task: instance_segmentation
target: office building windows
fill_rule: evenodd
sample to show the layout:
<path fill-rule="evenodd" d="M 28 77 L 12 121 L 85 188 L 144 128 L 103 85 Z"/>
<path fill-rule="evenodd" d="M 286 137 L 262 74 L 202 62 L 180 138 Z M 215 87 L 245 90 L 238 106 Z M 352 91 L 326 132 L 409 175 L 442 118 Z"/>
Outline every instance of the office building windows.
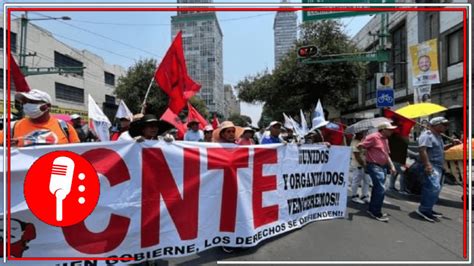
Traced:
<path fill-rule="evenodd" d="M 83 104 L 84 102 L 84 89 L 79 88 L 59 83 L 55 83 L 55 89 L 56 99 L 70 101 Z"/>

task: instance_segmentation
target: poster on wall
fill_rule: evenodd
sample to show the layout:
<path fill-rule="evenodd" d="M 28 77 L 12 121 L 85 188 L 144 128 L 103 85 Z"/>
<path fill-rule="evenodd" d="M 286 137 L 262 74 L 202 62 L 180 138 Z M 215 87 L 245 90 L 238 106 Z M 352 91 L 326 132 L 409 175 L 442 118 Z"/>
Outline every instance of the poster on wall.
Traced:
<path fill-rule="evenodd" d="M 431 102 L 431 85 L 424 85 L 420 86 L 416 86 L 414 89 L 414 102 L 416 103 L 420 103 Z"/>
<path fill-rule="evenodd" d="M 432 39 L 416 45 L 410 46 L 410 54 L 412 62 L 412 77 L 413 86 L 417 86 L 440 83 L 439 75 L 438 58 L 437 43 L 437 39 Z"/>

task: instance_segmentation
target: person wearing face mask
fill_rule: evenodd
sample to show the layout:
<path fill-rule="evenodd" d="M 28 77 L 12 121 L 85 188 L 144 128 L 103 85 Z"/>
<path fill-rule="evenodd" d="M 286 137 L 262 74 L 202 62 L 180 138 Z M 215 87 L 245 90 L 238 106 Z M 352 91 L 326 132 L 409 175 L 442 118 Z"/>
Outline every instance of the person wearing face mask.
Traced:
<path fill-rule="evenodd" d="M 50 115 L 51 103 L 51 97 L 46 92 L 34 89 L 32 91 L 19 93 L 15 96 L 23 106 L 23 110 L 25 117 L 15 123 L 12 129 L 12 144 L 21 147 L 40 145 L 76 143 L 80 142 L 78 135 L 72 126 Z"/>

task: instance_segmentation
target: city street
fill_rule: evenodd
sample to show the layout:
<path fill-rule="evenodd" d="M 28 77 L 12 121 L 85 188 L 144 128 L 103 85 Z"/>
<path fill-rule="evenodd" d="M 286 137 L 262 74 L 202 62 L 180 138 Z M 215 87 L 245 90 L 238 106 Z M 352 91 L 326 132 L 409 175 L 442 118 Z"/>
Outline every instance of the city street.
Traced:
<path fill-rule="evenodd" d="M 300 229 L 264 242 L 254 248 L 232 254 L 224 254 L 219 247 L 201 253 L 195 256 L 159 261 L 158 265 L 215 265 L 217 260 L 228 261 L 286 261 L 290 262 L 301 261 L 445 261 L 463 261 L 462 231 L 462 187 L 455 185 L 446 184 L 443 188 L 439 201 L 435 208 L 445 216 L 439 222 L 431 223 L 423 220 L 415 213 L 419 200 L 419 196 L 406 196 L 392 192 L 388 192 L 385 198 L 383 210 L 388 213 L 390 219 L 388 223 L 380 222 L 370 218 L 365 212 L 366 206 L 353 203 L 348 199 L 347 218 L 343 219 L 314 222 Z"/>

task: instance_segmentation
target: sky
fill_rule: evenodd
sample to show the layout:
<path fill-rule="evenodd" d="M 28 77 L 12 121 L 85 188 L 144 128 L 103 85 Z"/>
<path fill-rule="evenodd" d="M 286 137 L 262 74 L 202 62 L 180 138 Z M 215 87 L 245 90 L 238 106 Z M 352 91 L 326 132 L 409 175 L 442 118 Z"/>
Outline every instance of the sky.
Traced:
<path fill-rule="evenodd" d="M 27 12 L 31 22 L 48 30 L 59 40 L 77 49 L 86 49 L 102 57 L 109 64 L 117 64 L 127 69 L 140 59 L 149 58 L 156 58 L 159 63 L 172 41 L 170 19 L 176 12 L 43 12 Z M 224 83 L 234 85 L 247 76 L 254 75 L 267 69 L 271 71 L 274 67 L 273 30 L 273 23 L 276 12 L 268 12 L 257 11 L 253 12 L 216 12 L 223 34 L 223 49 Z M 351 37 L 356 33 L 370 20 L 372 16 L 360 16 L 341 19 L 347 34 Z M 241 113 L 250 116 L 255 126 L 260 118 L 262 104 L 253 105 L 242 103 L 241 108 Z M 67 21 L 55 20 L 42 20 L 34 21 L 35 18 L 43 18 L 48 17 L 68 16 L 72 19 Z M 43 1 L 30 0 L 26 1 L 15 0 L 7 2 L 22 3 L 42 3 Z M 298 11 L 298 24 L 301 23 L 302 13 Z M 262 0 L 258 1 L 271 3 L 276 1 Z M 12 13 L 16 16 L 18 17 L 23 13 Z M 101 1 L 115 3 L 121 1 Z M 213 1 L 216 3 L 229 1 Z M 57 1 L 47 1 L 52 2 L 62 3 Z"/>

